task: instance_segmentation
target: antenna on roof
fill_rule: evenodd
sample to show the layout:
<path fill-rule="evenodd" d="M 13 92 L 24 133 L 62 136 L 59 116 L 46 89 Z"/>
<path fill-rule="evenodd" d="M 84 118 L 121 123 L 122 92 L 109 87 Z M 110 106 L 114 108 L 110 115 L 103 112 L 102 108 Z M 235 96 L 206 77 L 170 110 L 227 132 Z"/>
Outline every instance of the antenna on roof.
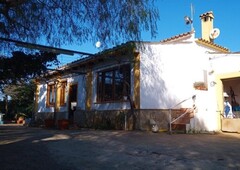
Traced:
<path fill-rule="evenodd" d="M 194 30 L 193 25 L 193 15 L 194 11 L 193 13 L 193 7 L 191 3 L 191 17 L 187 16 L 184 17 L 184 18 L 186 25 L 192 24 L 191 25 L 191 31 L 193 31 Z"/>
<path fill-rule="evenodd" d="M 195 30 L 194 29 L 193 24 L 193 19 L 194 11 L 192 3 L 191 4 L 191 17 L 192 21 L 191 26 L 191 31 Z"/>

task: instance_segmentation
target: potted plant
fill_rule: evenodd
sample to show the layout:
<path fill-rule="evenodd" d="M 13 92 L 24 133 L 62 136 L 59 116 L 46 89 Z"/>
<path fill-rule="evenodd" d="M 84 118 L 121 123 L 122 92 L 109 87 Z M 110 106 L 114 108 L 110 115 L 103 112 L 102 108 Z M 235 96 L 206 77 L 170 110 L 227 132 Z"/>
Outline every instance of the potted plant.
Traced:
<path fill-rule="evenodd" d="M 17 124 L 24 124 L 25 122 L 25 118 L 28 116 L 26 114 L 22 113 L 17 113 L 15 116 Z"/>
<path fill-rule="evenodd" d="M 68 129 L 69 127 L 69 120 L 67 119 L 62 119 L 58 120 L 58 128 L 61 130 Z"/>
<path fill-rule="evenodd" d="M 44 120 L 45 126 L 47 128 L 53 128 L 55 126 L 55 122 L 54 119 L 50 118 L 48 118 Z"/>

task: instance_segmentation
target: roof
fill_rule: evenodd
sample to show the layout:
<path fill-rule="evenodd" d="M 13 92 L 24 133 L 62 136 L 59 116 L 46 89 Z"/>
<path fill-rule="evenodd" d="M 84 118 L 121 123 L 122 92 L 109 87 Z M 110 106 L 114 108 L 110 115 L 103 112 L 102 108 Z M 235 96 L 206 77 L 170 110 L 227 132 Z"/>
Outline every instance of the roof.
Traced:
<path fill-rule="evenodd" d="M 97 54 L 89 55 L 88 57 L 82 58 L 78 60 L 72 62 L 66 65 L 74 65 L 82 63 L 92 62 L 93 61 L 99 59 L 99 58 L 108 56 L 113 55 L 116 53 L 125 49 L 125 50 L 128 49 L 132 50 L 135 46 L 135 42 L 133 41 L 128 41 L 128 42 L 118 45 L 112 48 L 107 49 L 101 52 L 95 53 Z"/>
<path fill-rule="evenodd" d="M 74 68 L 81 67 L 87 67 L 92 64 L 96 62 L 102 61 L 105 57 L 112 57 L 113 55 L 116 56 L 116 54 L 125 54 L 128 52 L 133 52 L 134 47 L 136 42 L 132 41 L 128 41 L 130 42 L 127 42 L 109 49 L 103 51 L 92 55 L 88 55 L 88 56 L 77 60 L 67 64 L 59 67 L 53 70 L 49 70 L 47 73 L 48 76 L 52 76 L 53 75 L 64 71 L 67 72 L 67 70 L 72 70 L 72 69 L 74 70 L 69 72 L 71 72 L 81 74 L 85 74 L 84 72 L 80 72 L 74 69 Z"/>
<path fill-rule="evenodd" d="M 219 51 L 224 52 L 229 52 L 229 49 L 214 43 L 210 41 L 205 40 L 201 38 L 197 38 L 199 39 L 196 39 L 196 42 L 208 47 L 213 48 Z M 171 37 L 160 41 L 160 43 L 166 43 L 173 42 L 184 39 L 189 38 L 194 32 L 195 31 L 192 31 L 188 32 L 177 35 Z"/>
<path fill-rule="evenodd" d="M 141 42 L 129 41 L 127 42 L 114 47 L 95 54 L 93 55 L 89 55 L 88 57 L 82 58 L 78 60 L 74 61 L 56 69 L 55 71 L 51 71 L 52 74 L 56 73 L 56 72 L 65 70 L 73 68 L 73 67 L 82 66 L 95 62 L 104 58 L 105 57 L 110 57 L 113 55 L 117 55 L 115 54 L 123 51 L 127 51 L 129 50 L 133 52 L 133 50 L 135 46 L 136 43 L 142 43 L 144 44 L 146 42 Z M 195 43 L 200 43 L 200 44 L 219 51 L 222 52 L 226 53 L 229 52 L 229 49 L 209 41 L 200 38 L 195 40 L 197 42 Z M 185 39 L 190 38 L 195 31 L 193 29 L 192 31 L 176 35 L 166 39 L 160 41 L 160 43 L 166 43 L 173 42 Z"/>
<path fill-rule="evenodd" d="M 195 31 L 191 31 L 189 32 L 188 32 L 177 35 L 171 37 L 160 41 L 162 43 L 170 42 L 180 40 L 178 39 L 182 39 L 190 37 L 194 32 Z"/>
<path fill-rule="evenodd" d="M 196 42 L 209 47 L 212 48 L 213 48 L 222 52 L 229 52 L 230 50 L 229 49 L 214 43 L 203 39 L 201 38 L 200 38 L 196 40 Z"/>

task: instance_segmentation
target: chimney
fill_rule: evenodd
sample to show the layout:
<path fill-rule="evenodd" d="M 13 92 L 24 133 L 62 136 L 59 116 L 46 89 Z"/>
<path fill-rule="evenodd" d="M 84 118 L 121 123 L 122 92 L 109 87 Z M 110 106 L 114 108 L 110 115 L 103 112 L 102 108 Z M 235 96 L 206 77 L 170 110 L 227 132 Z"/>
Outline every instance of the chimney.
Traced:
<path fill-rule="evenodd" d="M 213 30 L 213 24 L 214 16 L 212 11 L 210 11 L 205 13 L 201 15 L 200 14 L 201 23 L 202 35 L 202 39 L 213 42 L 213 39 L 210 39 L 210 35 L 209 37 L 211 31 Z"/>

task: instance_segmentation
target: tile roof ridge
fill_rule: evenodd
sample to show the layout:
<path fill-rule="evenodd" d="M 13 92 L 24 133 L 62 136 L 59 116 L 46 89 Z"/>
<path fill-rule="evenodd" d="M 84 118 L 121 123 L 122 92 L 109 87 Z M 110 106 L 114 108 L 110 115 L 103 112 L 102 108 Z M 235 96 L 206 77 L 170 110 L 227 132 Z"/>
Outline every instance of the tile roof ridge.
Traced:
<path fill-rule="evenodd" d="M 191 30 L 191 31 L 183 33 L 173 36 L 169 38 L 164 39 L 160 41 L 161 43 L 170 42 L 176 40 L 180 38 L 184 38 L 189 36 L 193 34 L 194 33 L 196 32 L 193 30 Z"/>
<path fill-rule="evenodd" d="M 206 40 L 202 38 L 197 38 L 197 41 L 202 42 L 209 45 L 212 45 L 226 51 L 229 51 L 229 49 L 225 47 L 222 46 L 210 41 Z"/>

